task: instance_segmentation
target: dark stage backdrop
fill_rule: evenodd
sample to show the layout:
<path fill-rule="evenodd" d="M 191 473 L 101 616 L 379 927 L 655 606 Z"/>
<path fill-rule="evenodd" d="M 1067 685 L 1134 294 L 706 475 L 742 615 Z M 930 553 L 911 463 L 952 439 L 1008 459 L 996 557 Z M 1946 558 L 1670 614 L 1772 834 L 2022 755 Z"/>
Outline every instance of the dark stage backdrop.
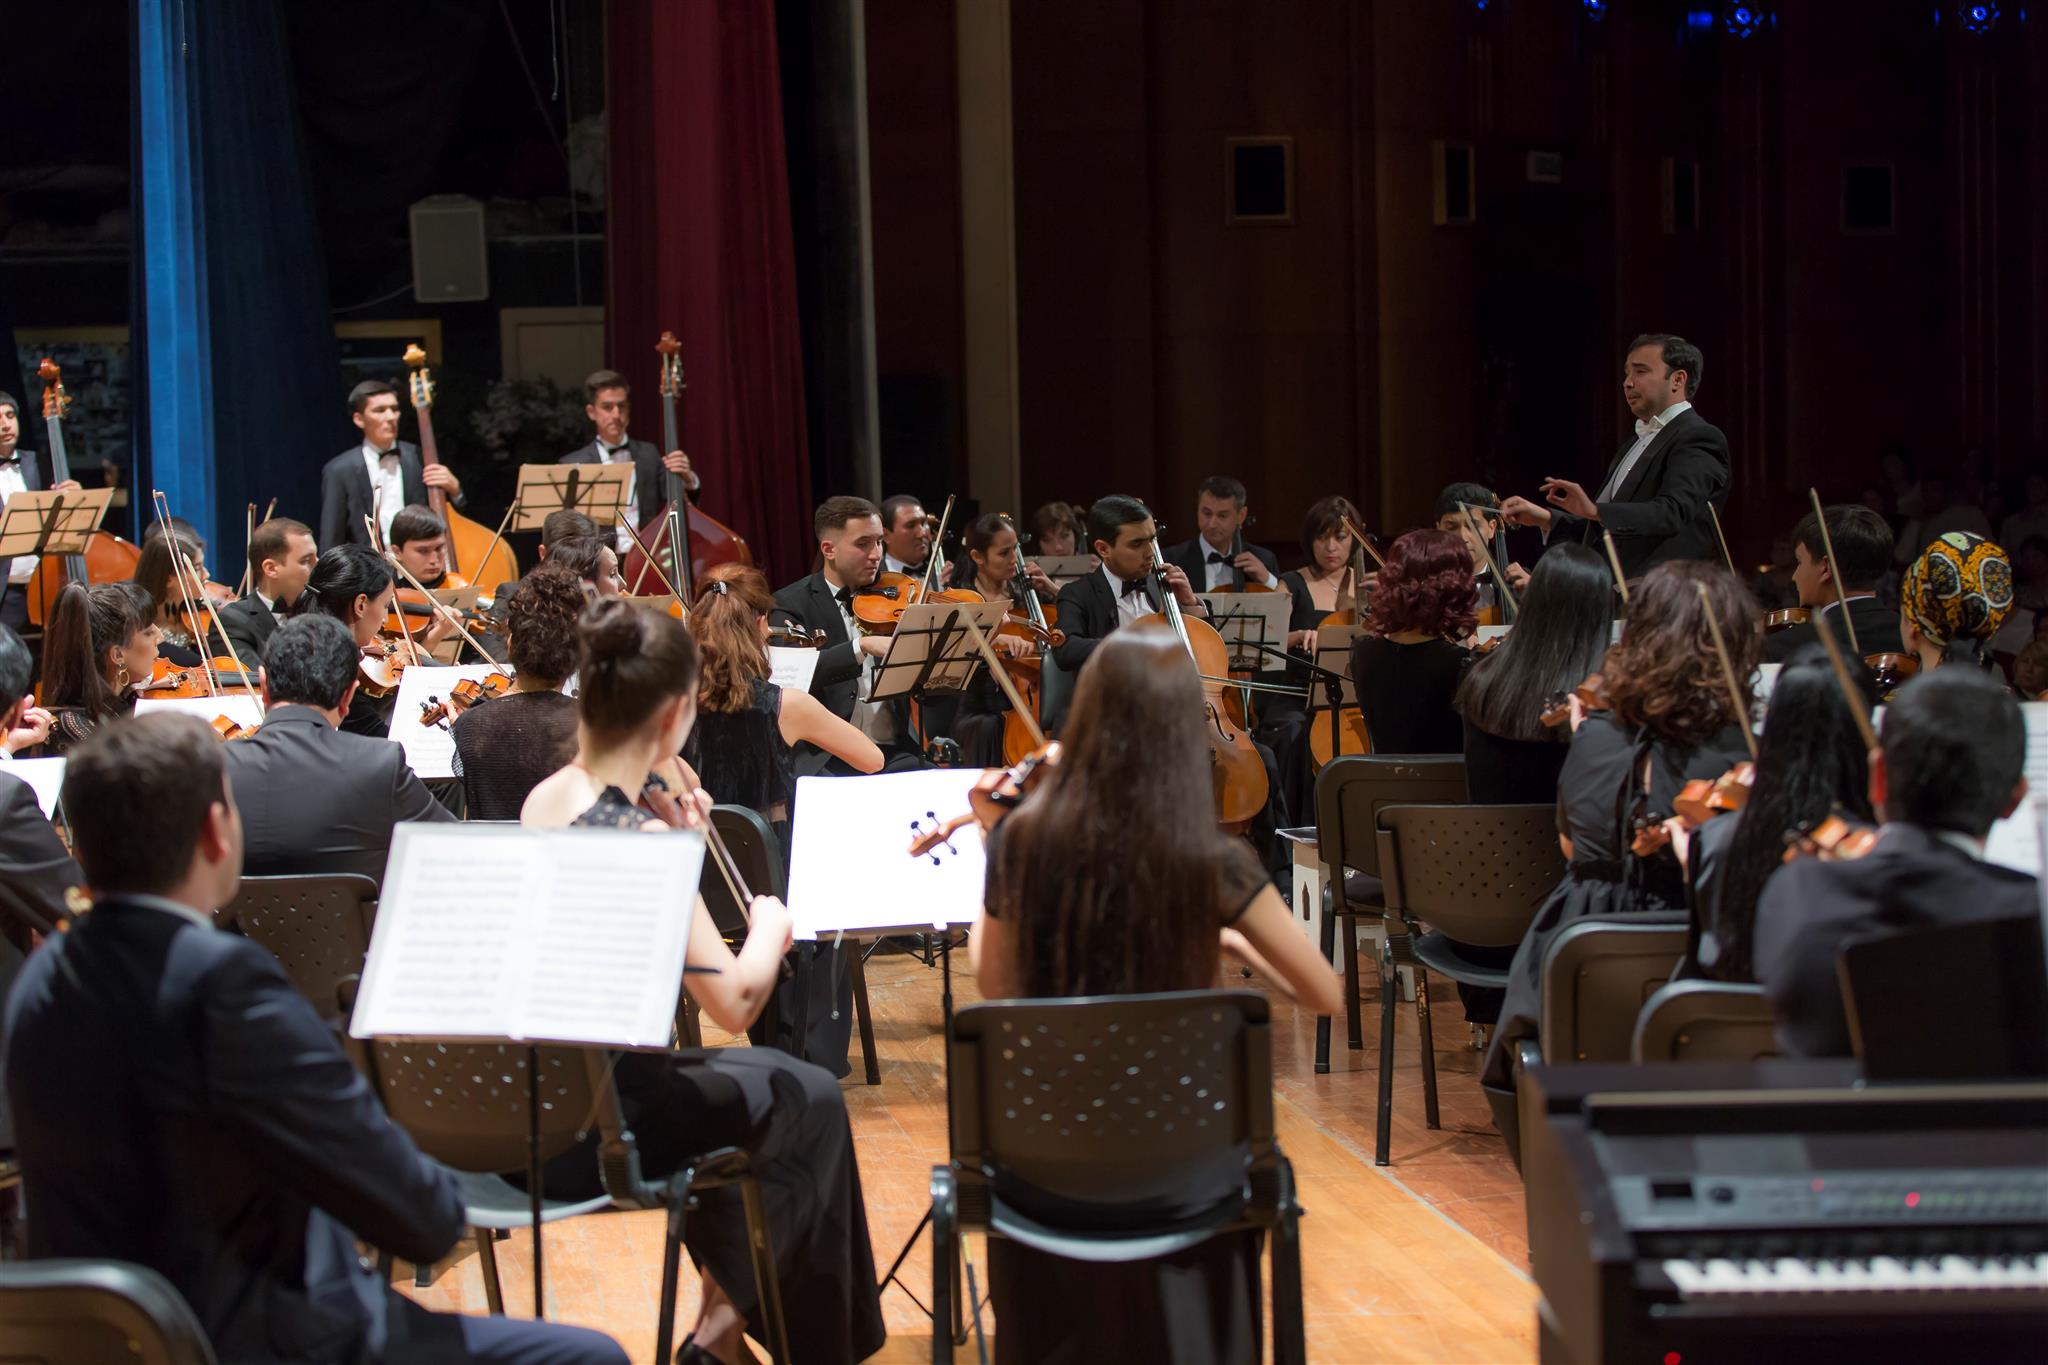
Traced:
<path fill-rule="evenodd" d="M 682 442 L 706 482 L 701 507 L 741 532 L 773 586 L 806 573 L 814 556 L 801 349 L 772 0 L 726 0 L 718 4 L 647 4 L 642 0 L 612 0 L 607 10 L 608 205 L 606 330 L 610 360 L 634 385 L 636 435 L 660 437 L 655 341 L 665 328 L 678 336 L 685 379 Z"/>

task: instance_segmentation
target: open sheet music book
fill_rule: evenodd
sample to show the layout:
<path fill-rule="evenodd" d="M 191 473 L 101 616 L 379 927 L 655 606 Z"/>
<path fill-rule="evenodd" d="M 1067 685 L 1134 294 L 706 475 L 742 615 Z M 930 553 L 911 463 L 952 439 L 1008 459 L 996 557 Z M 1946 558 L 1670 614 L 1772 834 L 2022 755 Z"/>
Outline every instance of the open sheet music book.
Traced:
<path fill-rule="evenodd" d="M 479 1039 L 664 1048 L 671 1035 L 705 849 L 701 835 L 594 829 L 546 830 L 407 823 L 397 825 L 350 1033 L 357 1038 Z"/>

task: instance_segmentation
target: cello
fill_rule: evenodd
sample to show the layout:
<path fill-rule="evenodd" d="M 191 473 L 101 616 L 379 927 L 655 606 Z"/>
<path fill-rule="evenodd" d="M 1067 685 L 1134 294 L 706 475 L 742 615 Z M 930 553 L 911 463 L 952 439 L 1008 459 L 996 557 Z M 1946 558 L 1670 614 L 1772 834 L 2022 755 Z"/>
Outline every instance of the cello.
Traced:
<path fill-rule="evenodd" d="M 515 580 L 520 576 L 516 556 L 504 541 L 450 505 L 442 488 L 428 487 L 429 507 L 447 526 L 447 568 L 445 586 L 453 588 L 466 587 L 473 583 L 496 584 Z M 416 413 L 423 465 L 440 464 L 431 414 L 434 390 L 424 350 L 417 344 L 408 345 L 403 357 L 410 370 L 409 394 Z"/>
<path fill-rule="evenodd" d="M 695 580 L 712 567 L 724 563 L 754 564 L 747 544 L 734 530 L 690 504 L 680 474 L 663 471 L 664 507 L 642 526 L 621 567 L 621 576 L 629 585 L 629 595 L 638 596 L 652 564 L 641 544 L 652 546 L 657 560 L 680 601 L 693 601 Z M 681 449 L 679 404 L 684 385 L 679 342 L 671 331 L 663 331 L 655 349 L 661 355 L 659 388 L 663 409 L 664 452 Z"/>
<path fill-rule="evenodd" d="M 1155 537 L 1150 545 L 1154 562 L 1153 579 L 1163 599 L 1162 613 L 1141 618 L 1135 624 L 1164 623 L 1174 631 L 1195 664 L 1201 683 L 1205 734 L 1211 751 L 1214 792 L 1219 823 L 1227 833 L 1242 833 L 1265 807 L 1271 792 L 1265 767 L 1249 736 L 1231 720 L 1224 703 L 1224 690 L 1237 685 L 1228 675 L 1230 650 L 1220 634 L 1205 621 L 1185 619 L 1164 576 L 1165 562 Z"/>
<path fill-rule="evenodd" d="M 46 614 L 67 582 L 84 584 L 131 579 L 141 555 L 138 547 L 103 529 L 92 532 L 84 554 L 43 556 L 26 586 L 28 620 L 39 627 L 44 624 Z M 62 384 L 60 367 L 47 357 L 39 365 L 37 374 L 44 382 L 42 412 L 48 436 L 52 486 L 73 481 L 65 449 L 62 428 L 71 399 Z"/>

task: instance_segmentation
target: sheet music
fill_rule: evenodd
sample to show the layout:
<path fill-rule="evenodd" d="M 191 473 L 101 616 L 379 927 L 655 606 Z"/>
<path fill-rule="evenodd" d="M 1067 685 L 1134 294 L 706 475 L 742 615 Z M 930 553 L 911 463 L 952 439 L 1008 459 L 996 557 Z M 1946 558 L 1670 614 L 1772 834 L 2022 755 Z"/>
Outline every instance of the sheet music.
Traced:
<path fill-rule="evenodd" d="M 26 783 L 33 791 L 46 818 L 53 818 L 67 761 L 63 756 L 32 759 L 15 759 L 0 765 L 0 772 L 11 774 Z"/>
<path fill-rule="evenodd" d="M 844 931 L 917 930 L 972 923 L 978 916 L 984 885 L 986 856 L 980 831 L 969 824 L 933 857 L 909 855 L 913 821 L 926 830 L 968 810 L 968 793 L 980 775 L 979 769 L 931 769 L 922 771 L 849 777 L 803 777 L 798 780 L 794 807 L 788 901 L 796 939 L 813 939 Z"/>
<path fill-rule="evenodd" d="M 1230 646 L 1232 667 L 1261 671 L 1284 669 L 1285 663 L 1250 646 L 1255 643 L 1284 649 L 1293 605 L 1291 596 L 1281 592 L 1257 593 L 1216 590 L 1197 594 L 1209 609 L 1208 622 Z"/>
<path fill-rule="evenodd" d="M 502 1039 L 624 1046 L 664 1046 L 671 1031 L 704 854 L 702 836 L 595 829 L 547 830 L 407 823 L 396 828 L 352 1032 L 358 1038 Z"/>
<path fill-rule="evenodd" d="M 770 682 L 780 688 L 808 693 L 818 665 L 821 650 L 815 647 L 767 646 L 767 653 L 770 666 Z"/>
<path fill-rule="evenodd" d="M 219 697 L 157 699 L 145 696 L 137 699 L 134 713 L 139 716 L 159 712 L 190 714 L 206 722 L 222 715 L 253 730 L 261 725 L 263 716 L 260 700 L 241 687 L 224 689 Z"/>
<path fill-rule="evenodd" d="M 1476 627 L 1475 637 L 1478 644 L 1483 644 L 1492 639 L 1506 635 L 1514 628 L 1509 624 L 1483 624 Z"/>
<path fill-rule="evenodd" d="M 421 705 L 430 698 L 445 700 L 456 683 L 465 679 L 480 680 L 498 670 L 487 664 L 448 666 L 411 666 L 401 673 L 388 736 L 404 750 L 408 764 L 422 781 L 453 778 L 454 743 L 451 729 L 421 723 Z"/>
<path fill-rule="evenodd" d="M 2038 810 L 2048 804 L 2048 703 L 2030 702 L 2021 705 L 2026 731 L 2026 747 L 2022 771 L 2030 792 L 2013 815 L 1995 823 L 1987 836 L 1986 860 L 2041 877 L 2045 859 L 2041 841 Z"/>

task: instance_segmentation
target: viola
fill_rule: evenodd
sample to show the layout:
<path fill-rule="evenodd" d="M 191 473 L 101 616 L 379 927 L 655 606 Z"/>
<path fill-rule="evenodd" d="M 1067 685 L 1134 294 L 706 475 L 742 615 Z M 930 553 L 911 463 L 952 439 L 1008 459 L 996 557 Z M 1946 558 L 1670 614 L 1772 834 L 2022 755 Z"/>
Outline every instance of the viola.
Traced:
<path fill-rule="evenodd" d="M 366 695 L 380 699 L 395 691 L 406 667 L 422 662 L 420 649 L 408 639 L 382 636 L 362 648 L 362 660 L 360 666 L 359 686 Z"/>
<path fill-rule="evenodd" d="M 224 715 L 212 717 L 210 724 L 218 739 L 224 742 L 245 739 L 253 736 L 257 731 Z"/>
<path fill-rule="evenodd" d="M 230 692 L 257 692 L 260 687 L 259 675 L 247 671 L 231 656 L 215 656 L 197 667 L 178 668 L 162 657 L 158 657 L 152 679 L 135 687 L 136 692 L 162 699 L 199 698 Z"/>
<path fill-rule="evenodd" d="M 791 623 L 779 623 L 768 626 L 766 644 L 773 646 L 788 648 L 823 648 L 826 644 L 825 633 L 821 630 L 813 630 L 807 633 L 801 626 Z"/>
<path fill-rule="evenodd" d="M 26 602 L 30 623 L 43 626 L 46 612 L 54 606 L 59 591 L 68 583 L 88 584 L 132 579 L 140 557 L 140 548 L 103 529 L 93 532 L 83 554 L 42 556 L 26 587 Z M 42 406 L 47 435 L 52 483 L 71 481 L 63 429 L 71 400 L 62 383 L 60 366 L 46 357 L 36 371 L 45 384 Z"/>
<path fill-rule="evenodd" d="M 657 564 L 684 600 L 694 599 L 694 583 L 713 567 L 725 563 L 753 564 L 748 544 L 733 529 L 690 504 L 680 474 L 663 471 L 664 506 L 640 528 L 639 541 L 653 547 L 656 559 L 651 563 L 638 543 L 627 554 L 620 570 L 631 595 L 638 595 L 651 567 Z M 655 348 L 660 355 L 660 392 L 663 408 L 664 452 L 681 449 L 679 405 L 684 384 L 680 360 L 680 344 L 672 333 L 664 330 Z"/>
<path fill-rule="evenodd" d="M 1265 767 L 1249 735 L 1231 719 L 1222 695 L 1229 684 L 1229 646 L 1207 621 L 1185 619 L 1164 577 L 1165 563 L 1156 538 L 1152 544 L 1154 579 L 1165 607 L 1160 615 L 1141 618 L 1141 622 L 1163 622 L 1173 629 L 1193 659 L 1201 682 L 1204 730 L 1212 755 L 1212 777 L 1219 823 L 1229 833 L 1241 833 L 1266 805 L 1271 793 Z"/>
<path fill-rule="evenodd" d="M 447 525 L 447 547 L 448 587 L 467 586 L 469 582 L 503 583 L 520 577 L 516 557 L 501 537 L 448 504 L 445 492 L 437 487 L 428 488 L 429 506 Z M 434 388 L 423 349 L 416 344 L 408 346 L 403 358 L 412 372 L 408 385 L 418 424 L 423 464 L 440 464 L 431 416 Z M 465 568 L 470 577 L 462 581 L 457 571 Z"/>
<path fill-rule="evenodd" d="M 1815 857 L 1825 861 L 1852 860 L 1866 856 L 1877 845 L 1878 831 L 1873 828 L 1851 824 L 1840 816 L 1831 814 L 1816 822 L 1808 822 L 1787 833 L 1783 861 L 1789 863 L 1803 857 Z"/>
<path fill-rule="evenodd" d="M 441 618 L 440 611 L 431 596 L 409 587 L 400 587 L 394 591 L 393 605 L 382 628 L 384 632 L 395 635 L 402 634 L 409 629 L 418 630 Z M 441 587 L 450 590 L 470 587 L 470 581 L 450 571 L 444 578 Z M 458 613 L 466 622 L 475 623 L 485 620 L 479 612 Z"/>
<path fill-rule="evenodd" d="M 935 864 L 941 860 L 937 850 L 943 846 L 951 850 L 951 837 L 971 823 L 979 827 L 984 837 L 1044 781 L 1045 775 L 1058 765 L 1062 749 L 1058 741 L 1047 741 L 1007 769 L 985 769 L 969 792 L 969 812 L 953 817 L 927 830 L 913 821 L 913 837 L 907 850 L 912 857 L 930 857 Z"/>
<path fill-rule="evenodd" d="M 466 710 L 510 693 L 514 681 L 502 673 L 493 672 L 480 679 L 463 679 L 456 682 L 445 699 L 429 697 L 421 705 L 421 725 L 447 729 Z"/>
<path fill-rule="evenodd" d="M 1896 652 L 1884 652 L 1866 655 L 1864 661 L 1872 673 L 1880 699 L 1887 699 L 1898 687 L 1918 673 L 1920 666 L 1918 658 L 1911 654 Z"/>

